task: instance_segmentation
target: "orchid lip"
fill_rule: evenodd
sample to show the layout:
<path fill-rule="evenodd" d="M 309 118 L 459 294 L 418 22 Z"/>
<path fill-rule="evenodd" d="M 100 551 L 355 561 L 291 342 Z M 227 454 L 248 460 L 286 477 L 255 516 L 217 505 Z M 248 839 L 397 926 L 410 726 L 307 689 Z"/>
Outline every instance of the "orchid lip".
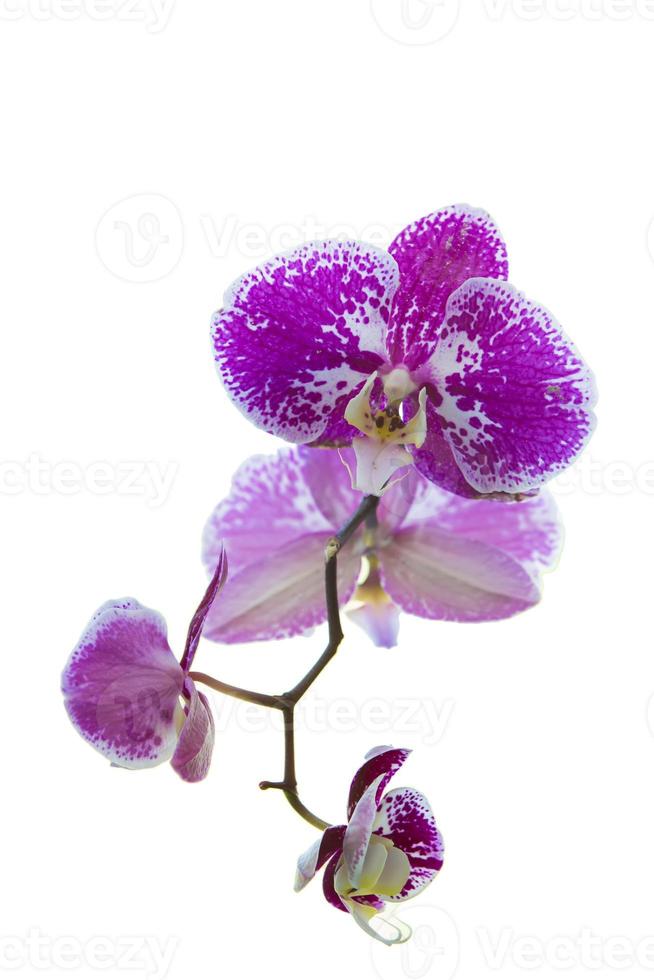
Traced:
<path fill-rule="evenodd" d="M 427 434 L 425 407 L 427 393 L 425 388 L 420 389 L 417 412 L 407 422 L 400 415 L 397 398 L 391 399 L 388 394 L 387 379 L 397 372 L 403 372 L 408 379 L 408 373 L 403 368 L 399 368 L 382 379 L 388 404 L 384 409 L 374 409 L 371 403 L 371 396 L 378 376 L 376 371 L 367 380 L 361 391 L 350 400 L 345 411 L 345 419 L 365 436 L 376 442 L 394 444 L 411 444 L 421 447 Z M 403 390 L 397 380 L 391 383 L 390 388 L 394 396 Z M 410 382 L 412 387 L 407 392 L 415 391 L 416 387 Z"/>

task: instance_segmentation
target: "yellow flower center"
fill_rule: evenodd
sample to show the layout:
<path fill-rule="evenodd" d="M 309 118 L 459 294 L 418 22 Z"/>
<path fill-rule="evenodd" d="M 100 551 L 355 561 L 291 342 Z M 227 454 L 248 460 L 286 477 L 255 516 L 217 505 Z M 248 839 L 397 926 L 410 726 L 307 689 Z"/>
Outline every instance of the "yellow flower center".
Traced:
<path fill-rule="evenodd" d="M 421 446 L 426 436 L 426 415 L 425 411 L 426 389 L 421 390 L 418 397 L 418 409 L 413 417 L 407 422 L 402 419 L 399 409 L 400 401 L 390 399 L 385 409 L 374 412 L 369 400 L 377 377 L 376 371 L 368 380 L 358 395 L 351 399 L 345 411 L 346 420 L 369 438 L 377 442 Z M 397 385 L 391 389 L 397 391 Z"/>

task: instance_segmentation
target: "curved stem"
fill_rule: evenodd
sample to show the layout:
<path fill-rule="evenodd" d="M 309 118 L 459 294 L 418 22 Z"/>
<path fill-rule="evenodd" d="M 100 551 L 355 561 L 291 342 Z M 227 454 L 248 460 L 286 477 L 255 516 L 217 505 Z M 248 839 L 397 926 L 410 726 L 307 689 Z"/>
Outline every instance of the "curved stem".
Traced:
<path fill-rule="evenodd" d="M 331 824 L 323 820 L 314 814 L 303 804 L 298 795 L 296 790 L 292 790 L 284 789 L 284 796 L 293 809 L 307 822 L 321 831 L 326 830 Z"/>
<path fill-rule="evenodd" d="M 195 681 L 199 682 L 212 689 L 231 697 L 264 706 L 274 708 L 279 707 L 279 700 L 276 696 L 264 694 L 247 690 L 223 682 L 205 673 L 197 671 L 191 671 L 188 676 Z"/>
<path fill-rule="evenodd" d="M 327 543 L 325 550 L 325 592 L 328 628 L 328 643 L 323 653 L 313 666 L 295 686 L 280 696 L 270 695 L 254 692 L 227 684 L 201 672 L 191 672 L 189 677 L 223 694 L 264 706 L 281 710 L 284 718 L 285 751 L 283 780 L 278 782 L 264 781 L 259 784 L 261 789 L 278 789 L 284 792 L 285 797 L 293 809 L 308 822 L 322 831 L 332 825 L 313 814 L 303 803 L 298 795 L 295 761 L 294 708 L 335 655 L 343 639 L 338 593 L 337 558 L 339 552 L 360 526 L 365 523 L 369 530 L 376 526 L 376 513 L 380 498 L 370 495 L 365 497 L 353 515 Z"/>

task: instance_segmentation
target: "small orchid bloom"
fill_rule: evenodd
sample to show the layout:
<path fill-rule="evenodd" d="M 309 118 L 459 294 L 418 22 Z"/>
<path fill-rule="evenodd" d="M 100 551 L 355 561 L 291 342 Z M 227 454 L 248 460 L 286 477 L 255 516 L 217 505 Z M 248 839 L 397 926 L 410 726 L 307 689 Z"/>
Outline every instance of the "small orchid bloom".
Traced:
<path fill-rule="evenodd" d="M 319 869 L 324 866 L 323 889 L 327 901 L 339 910 L 348 912 L 365 932 L 388 945 L 405 941 L 411 936 L 411 929 L 395 920 L 388 922 L 381 916 L 386 902 L 401 903 L 421 893 L 436 876 L 443 864 L 443 843 L 428 802 L 423 795 L 414 789 L 402 788 L 385 792 L 387 785 L 409 755 L 409 750 L 379 747 L 369 752 L 351 784 L 347 809 L 348 825 L 327 827 L 320 839 L 299 858 L 296 875 L 295 890 L 300 891 L 311 881 Z M 374 928 L 373 920 L 378 916 L 386 924 L 383 932 Z"/>
<path fill-rule="evenodd" d="M 458 204 L 422 218 L 401 232 L 386 251 L 362 243 L 330 241 L 308 243 L 275 258 L 236 281 L 225 295 L 223 308 L 213 317 L 212 335 L 216 367 L 229 395 L 248 420 L 291 443 L 336 446 L 355 444 L 358 459 L 357 486 L 385 488 L 396 466 L 412 460 L 423 475 L 446 490 L 465 496 L 531 494 L 578 457 L 593 430 L 596 394 L 592 375 L 551 314 L 509 285 L 506 247 L 492 219 L 485 212 Z M 415 417 L 415 432 L 406 434 L 404 449 L 397 440 L 382 440 L 367 428 L 365 402 L 355 401 L 374 374 L 379 382 L 371 414 L 376 424 L 388 407 L 387 437 Z"/>
<path fill-rule="evenodd" d="M 556 561 L 560 543 L 560 528 L 553 500 L 546 491 L 518 503 L 468 499 L 445 492 L 412 470 L 380 498 L 376 526 L 360 528 L 338 554 L 338 588 L 342 605 L 352 599 L 351 617 L 379 647 L 392 647 L 397 641 L 399 609 L 428 619 L 476 622 L 504 619 L 529 608 L 540 600 L 542 574 Z M 276 639 L 304 633 L 325 620 L 324 581 L 324 544 L 353 513 L 362 498 L 352 488 L 345 468 L 333 450 L 293 446 L 273 456 L 256 456 L 247 461 L 235 475 L 230 494 L 216 508 L 204 530 L 203 559 L 209 572 L 214 566 L 223 540 L 230 556 L 231 575 L 220 598 L 207 615 L 204 636 L 217 642 L 232 643 Z M 348 466 L 354 466 L 354 451 L 342 450 Z"/>
<path fill-rule="evenodd" d="M 190 624 L 183 656 L 179 664 L 168 645 L 166 623 L 161 615 L 130 598 L 109 601 L 99 608 L 84 631 L 63 672 L 62 689 L 69 718 L 81 736 L 116 766 L 129 769 L 151 768 L 169 760 L 180 777 L 189 782 L 197 782 L 206 776 L 212 756 L 215 728 L 209 704 L 189 675 L 207 614 L 227 575 L 227 561 L 223 550 L 219 549 L 211 583 Z"/>

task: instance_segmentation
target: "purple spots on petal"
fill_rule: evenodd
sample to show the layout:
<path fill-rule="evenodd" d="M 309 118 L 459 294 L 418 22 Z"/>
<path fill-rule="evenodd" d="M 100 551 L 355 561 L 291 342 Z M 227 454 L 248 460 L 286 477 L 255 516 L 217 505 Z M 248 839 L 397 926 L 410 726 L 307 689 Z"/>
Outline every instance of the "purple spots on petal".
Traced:
<path fill-rule="evenodd" d="M 383 339 L 385 323 L 380 300 L 389 305 L 398 283 L 397 265 L 387 253 L 362 244 L 333 242 L 307 244 L 289 254 L 280 256 L 243 277 L 227 292 L 224 308 L 213 319 L 213 341 L 217 367 L 229 395 L 249 419 L 266 430 L 294 442 L 310 442 L 322 436 L 327 422 L 337 410 L 342 417 L 349 392 L 386 360 Z"/>
<path fill-rule="evenodd" d="M 473 276 L 483 276 L 504 279 L 508 277 L 508 265 L 505 246 L 493 221 L 485 212 L 465 205 L 456 205 L 430 215 L 415 222 L 398 235 L 389 249 L 400 267 L 400 286 L 396 295 L 391 326 L 388 332 L 388 351 L 393 363 L 404 363 L 411 371 L 424 363 L 432 353 L 440 332 L 441 337 L 447 336 L 447 329 L 441 330 L 448 298 L 460 285 Z"/>
<path fill-rule="evenodd" d="M 63 672 L 62 688 L 69 717 L 82 736 L 115 764 L 134 769 L 154 765 L 170 757 L 178 739 L 174 720 L 183 686 L 183 674 L 168 645 L 165 622 L 159 614 L 142 606 L 133 599 L 107 603 L 98 610 L 88 625 Z"/>
<path fill-rule="evenodd" d="M 382 801 L 376 826 L 376 830 L 392 841 L 394 845 L 405 853 L 411 865 L 411 874 L 405 886 L 399 894 L 392 897 L 391 901 L 400 901 L 410 897 L 425 888 L 434 878 L 442 866 L 444 857 L 443 841 L 428 802 L 424 796 L 415 789 L 402 788 L 389 791 Z"/>
<path fill-rule="evenodd" d="M 336 450 L 297 448 L 280 451 L 275 457 L 256 456 L 247 461 L 235 475 L 229 496 L 217 506 L 205 528 L 203 558 L 210 574 L 223 545 L 229 554 L 230 575 L 222 592 L 208 614 L 204 632 L 207 638 L 222 642 L 243 642 L 297 635 L 323 622 L 326 617 L 323 562 L 325 542 L 356 508 L 359 498 L 352 490 L 346 471 Z M 351 545 L 343 550 L 338 566 L 340 596 L 345 602 L 355 587 L 361 559 Z"/>
<path fill-rule="evenodd" d="M 528 301 L 509 284 L 487 279 L 471 279 L 449 299 L 446 316 L 451 335 L 439 345 L 431 361 L 432 376 L 444 400 L 437 411 L 443 433 L 467 482 L 482 493 L 500 492 L 523 493 L 536 489 L 575 459 L 586 444 L 595 423 L 592 411 L 596 398 L 592 375 L 553 317 L 543 308 Z"/>
<path fill-rule="evenodd" d="M 349 793 L 347 813 L 349 819 L 361 797 L 372 784 L 381 777 L 376 794 L 376 802 L 379 802 L 388 783 L 404 763 L 410 754 L 410 749 L 389 749 L 366 760 L 354 776 Z"/>

